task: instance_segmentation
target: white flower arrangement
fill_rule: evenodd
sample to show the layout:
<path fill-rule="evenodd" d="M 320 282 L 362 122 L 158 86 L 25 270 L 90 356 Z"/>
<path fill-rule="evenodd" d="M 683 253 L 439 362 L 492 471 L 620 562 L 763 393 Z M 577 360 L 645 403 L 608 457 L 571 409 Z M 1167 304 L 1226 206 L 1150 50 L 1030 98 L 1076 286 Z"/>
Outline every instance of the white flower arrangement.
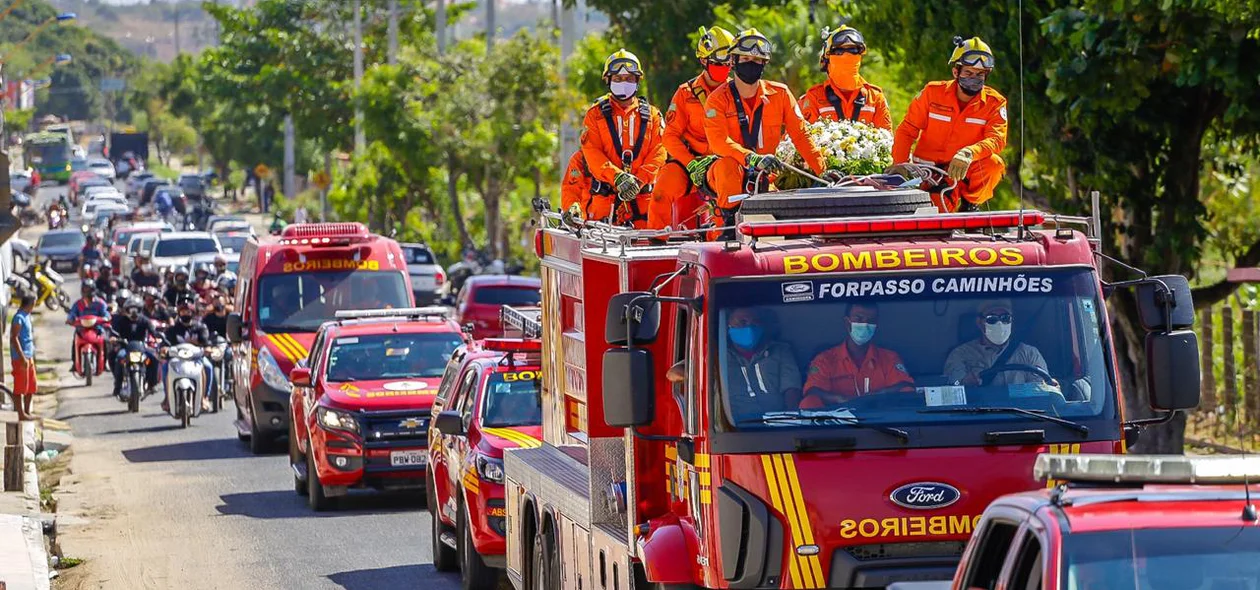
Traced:
<path fill-rule="evenodd" d="M 891 151 L 894 137 L 890 131 L 851 121 L 820 120 L 806 125 L 808 135 L 822 153 L 827 169 L 837 169 L 848 175 L 864 175 L 880 173 L 892 164 Z M 789 164 L 807 170 L 808 166 L 789 137 L 785 137 L 776 150 L 777 157 Z M 816 182 L 791 171 L 783 172 L 775 184 L 781 189 L 787 189 L 816 186 Z"/>

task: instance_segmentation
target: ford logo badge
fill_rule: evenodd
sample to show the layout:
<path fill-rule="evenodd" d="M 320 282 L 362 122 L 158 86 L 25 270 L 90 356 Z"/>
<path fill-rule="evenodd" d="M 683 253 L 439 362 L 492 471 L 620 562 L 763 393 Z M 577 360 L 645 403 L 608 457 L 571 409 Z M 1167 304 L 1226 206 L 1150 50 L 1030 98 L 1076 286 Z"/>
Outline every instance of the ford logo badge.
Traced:
<path fill-rule="evenodd" d="M 889 497 L 892 502 L 905 508 L 921 510 L 939 509 L 949 506 L 957 502 L 961 497 L 961 492 L 956 488 L 948 484 L 936 482 L 916 482 L 900 486 L 892 491 Z"/>
<path fill-rule="evenodd" d="M 812 289 L 812 284 L 808 283 L 795 283 L 784 285 L 783 292 L 794 294 L 802 293 Z"/>

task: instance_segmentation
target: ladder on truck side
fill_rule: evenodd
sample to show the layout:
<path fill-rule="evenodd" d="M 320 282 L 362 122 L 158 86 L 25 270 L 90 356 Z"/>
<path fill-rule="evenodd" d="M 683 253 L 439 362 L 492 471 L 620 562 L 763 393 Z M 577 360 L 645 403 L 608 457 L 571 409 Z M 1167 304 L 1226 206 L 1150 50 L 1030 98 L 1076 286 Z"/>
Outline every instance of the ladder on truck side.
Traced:
<path fill-rule="evenodd" d="M 504 305 L 499 312 L 505 338 L 540 339 L 542 334 L 541 313 L 541 308 L 537 307 L 520 308 Z"/>

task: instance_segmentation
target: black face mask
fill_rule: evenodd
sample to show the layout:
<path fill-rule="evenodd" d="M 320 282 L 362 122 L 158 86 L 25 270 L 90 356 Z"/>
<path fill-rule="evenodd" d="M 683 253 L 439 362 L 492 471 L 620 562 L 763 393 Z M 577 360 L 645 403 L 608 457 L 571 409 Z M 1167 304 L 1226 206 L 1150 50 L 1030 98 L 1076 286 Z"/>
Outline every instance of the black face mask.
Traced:
<path fill-rule="evenodd" d="M 735 74 L 741 81 L 747 84 L 753 84 L 759 81 L 762 77 L 766 64 L 750 61 L 737 63 L 734 67 Z"/>
<path fill-rule="evenodd" d="M 140 314 L 138 310 L 131 309 L 126 313 L 127 317 L 133 321 L 138 319 Z"/>
<path fill-rule="evenodd" d="M 981 92 L 985 84 L 985 79 L 977 77 L 960 77 L 958 79 L 959 86 L 966 95 L 973 96 Z"/>
<path fill-rule="evenodd" d="M 185 316 L 181 315 L 180 317 L 179 315 L 179 320 L 181 323 L 186 325 L 191 324 L 193 319 L 192 316 Z"/>

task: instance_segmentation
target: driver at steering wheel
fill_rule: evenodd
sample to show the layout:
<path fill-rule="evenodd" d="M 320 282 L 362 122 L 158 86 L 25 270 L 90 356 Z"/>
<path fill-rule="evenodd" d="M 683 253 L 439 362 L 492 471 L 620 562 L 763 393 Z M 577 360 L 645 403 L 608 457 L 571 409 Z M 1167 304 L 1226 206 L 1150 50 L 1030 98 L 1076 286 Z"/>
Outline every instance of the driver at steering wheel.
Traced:
<path fill-rule="evenodd" d="M 1025 365 L 1047 371 L 1046 361 L 1037 348 L 1027 344 L 1016 342 L 1011 350 L 1014 315 L 1012 303 L 1005 298 L 981 302 L 975 322 L 982 335 L 978 338 L 961 344 L 951 351 L 945 360 L 944 373 L 950 382 L 965 385 L 1003 385 L 1044 382 L 1044 378 L 1033 372 L 1013 368 L 984 375 L 985 371 L 998 366 Z"/>
<path fill-rule="evenodd" d="M 899 353 L 872 344 L 879 318 L 878 306 L 873 302 L 854 302 L 849 305 L 844 320 L 847 335 L 844 343 L 820 353 L 811 361 L 805 386 L 805 396 L 799 407 L 803 409 L 816 409 L 839 404 L 852 398 L 873 393 L 895 391 L 913 386 L 913 379 L 907 372 Z"/>

